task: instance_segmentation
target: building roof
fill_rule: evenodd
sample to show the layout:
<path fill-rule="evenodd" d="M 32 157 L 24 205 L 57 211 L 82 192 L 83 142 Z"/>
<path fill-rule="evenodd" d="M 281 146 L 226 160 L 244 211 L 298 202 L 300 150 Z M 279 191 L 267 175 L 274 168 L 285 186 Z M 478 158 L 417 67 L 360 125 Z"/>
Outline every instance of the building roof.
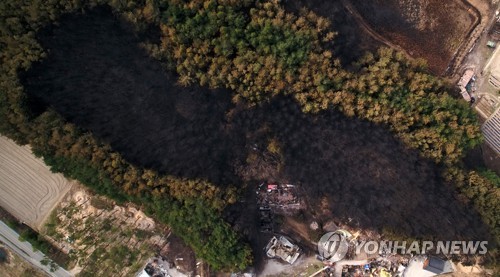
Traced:
<path fill-rule="evenodd" d="M 460 87 L 464 87 L 465 88 L 470 81 L 474 75 L 474 71 L 471 69 L 467 69 L 460 79 L 458 83 L 459 88 Z"/>
<path fill-rule="evenodd" d="M 500 89 L 500 65 L 499 67 L 498 65 L 493 67 L 490 73 L 489 82 L 491 85 L 498 89 Z"/>
<path fill-rule="evenodd" d="M 500 154 L 500 109 L 497 109 L 494 113 L 482 126 L 482 132 L 485 138 L 485 141 L 494 149 L 497 154 Z"/>
<path fill-rule="evenodd" d="M 402 274 L 403 277 L 430 277 L 451 272 L 455 271 L 453 265 L 450 261 L 444 261 L 444 267 L 441 272 L 439 268 L 441 264 L 438 260 L 442 260 L 438 258 L 434 257 L 428 257 L 419 255 L 412 258 L 409 262 L 408 266 L 404 270 Z M 430 263 L 431 267 L 428 267 Z M 435 272 L 440 271 L 437 273 Z"/>
<path fill-rule="evenodd" d="M 471 69 L 467 69 L 462 76 L 457 84 L 460 90 L 461 95 L 462 95 L 465 100 L 470 102 L 471 100 L 471 98 L 466 88 L 466 87 L 474 76 L 474 71 Z"/>
<path fill-rule="evenodd" d="M 453 272 L 453 268 L 450 261 L 445 261 L 436 257 L 431 256 L 425 260 L 423 267 L 424 270 L 429 271 L 436 274 L 441 274 L 446 273 Z"/>

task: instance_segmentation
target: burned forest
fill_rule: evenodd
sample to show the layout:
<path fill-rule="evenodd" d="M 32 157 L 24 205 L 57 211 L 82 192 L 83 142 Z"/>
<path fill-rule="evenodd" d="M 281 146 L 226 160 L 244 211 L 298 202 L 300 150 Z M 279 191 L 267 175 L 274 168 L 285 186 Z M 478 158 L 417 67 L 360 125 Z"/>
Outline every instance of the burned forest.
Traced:
<path fill-rule="evenodd" d="M 155 170 L 162 173 L 190 178 L 204 178 L 215 184 L 243 184 L 236 167 L 253 166 L 245 163 L 251 144 L 264 151 L 270 138 L 277 138 L 283 155 L 278 176 L 302 184 L 311 200 L 326 197 L 330 203 L 325 215 L 341 221 L 354 217 L 359 227 L 381 230 L 387 228 L 414 237 L 450 237 L 479 238 L 487 236 L 487 232 L 473 212 L 465 209 L 439 175 L 439 168 L 432 161 L 421 158 L 415 150 L 408 150 L 383 126 L 346 116 L 338 112 L 332 111 L 311 115 L 303 114 L 298 105 L 287 97 L 280 97 L 268 103 L 251 108 L 237 107 L 231 103 L 230 92 L 225 90 L 212 90 L 196 86 L 184 87 L 177 84 L 175 76 L 164 71 L 158 62 L 148 58 L 138 46 L 139 41 L 102 8 L 83 15 L 64 17 L 60 27 L 50 28 L 40 33 L 40 41 L 49 54 L 47 59 L 33 67 L 25 76 L 25 87 L 30 96 L 53 108 L 69 120 L 95 134 L 135 165 Z"/>
<path fill-rule="evenodd" d="M 464 154 L 482 142 L 477 116 L 468 105 L 454 96 L 448 83 L 431 73 L 425 61 L 408 57 L 403 53 L 380 45 L 351 20 L 353 16 L 340 1 L 315 7 L 302 1 L 187 1 L 165 0 L 143 2 L 94 0 L 84 3 L 63 0 L 49 4 L 25 3 L 8 0 L 0 9 L 6 20 L 0 25 L 1 45 L 4 49 L 0 78 L 0 132 L 20 144 L 29 144 L 36 155 L 42 157 L 53 172 L 59 172 L 120 203 L 130 202 L 139 206 L 146 215 L 166 225 L 215 271 L 239 271 L 262 261 L 264 237 L 259 231 L 259 213 L 270 222 L 273 215 L 268 206 L 261 212 L 255 196 L 257 187 L 265 183 L 288 184 L 294 188 L 289 197 L 320 225 L 322 220 L 398 239 L 491 240 L 493 248 L 500 237 L 498 223 L 499 191 L 490 177 L 463 165 Z M 308 224 L 304 218 L 288 217 L 280 220 Z"/>

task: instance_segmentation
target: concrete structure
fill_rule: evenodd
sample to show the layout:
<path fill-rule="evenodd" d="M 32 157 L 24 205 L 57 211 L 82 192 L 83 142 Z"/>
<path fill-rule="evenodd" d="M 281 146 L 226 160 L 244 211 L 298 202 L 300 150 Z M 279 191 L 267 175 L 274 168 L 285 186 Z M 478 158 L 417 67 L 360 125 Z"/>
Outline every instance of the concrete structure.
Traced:
<path fill-rule="evenodd" d="M 489 69 L 489 73 L 488 83 L 492 86 L 497 90 L 500 90 L 500 55 L 498 47 L 493 54 L 490 60 L 486 66 L 484 67 L 490 66 Z"/>

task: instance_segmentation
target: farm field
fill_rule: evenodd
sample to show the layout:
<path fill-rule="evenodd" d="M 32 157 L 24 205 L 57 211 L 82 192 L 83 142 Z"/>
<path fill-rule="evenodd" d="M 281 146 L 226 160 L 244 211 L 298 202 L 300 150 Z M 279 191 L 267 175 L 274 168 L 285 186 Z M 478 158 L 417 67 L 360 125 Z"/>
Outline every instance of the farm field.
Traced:
<path fill-rule="evenodd" d="M 35 229 L 39 229 L 44 220 L 59 201 L 71 187 L 72 183 L 65 178 L 62 174 L 53 174 L 41 159 L 35 157 L 28 146 L 19 146 L 14 142 L 6 137 L 0 136 L 0 205 L 20 220 Z"/>
<path fill-rule="evenodd" d="M 421 0 L 391 0 L 353 1 L 348 1 L 355 7 L 372 28 L 392 43 L 398 45 L 408 52 L 413 58 L 424 58 L 428 63 L 430 69 L 437 74 L 443 74 L 454 57 L 455 53 L 461 46 L 479 19 L 471 6 L 465 4 L 465 1 L 457 0 L 444 1 L 438 0 L 425 1 Z"/>

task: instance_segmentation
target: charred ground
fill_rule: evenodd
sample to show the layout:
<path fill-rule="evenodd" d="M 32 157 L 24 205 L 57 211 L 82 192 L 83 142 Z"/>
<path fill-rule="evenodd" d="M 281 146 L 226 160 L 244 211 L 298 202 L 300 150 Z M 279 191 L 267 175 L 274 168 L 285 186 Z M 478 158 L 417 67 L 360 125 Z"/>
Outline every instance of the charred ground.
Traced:
<path fill-rule="evenodd" d="M 349 0 L 374 29 L 392 42 L 400 46 L 416 58 L 424 58 L 428 63 L 430 69 L 437 74 L 443 74 L 452 60 L 455 54 L 478 21 L 478 16 L 468 2 L 460 0 L 446 1 L 433 0 L 429 1 L 413 0 L 387 0 L 353 1 Z"/>
<path fill-rule="evenodd" d="M 197 86 L 185 87 L 178 86 L 174 75 L 166 73 L 159 62 L 150 59 L 139 46 L 140 39 L 117 20 L 105 9 L 96 9 L 84 15 L 63 16 L 59 26 L 48 27 L 38 34 L 42 46 L 48 50 L 48 57 L 25 74 L 23 81 L 28 95 L 44 105 L 52 107 L 70 121 L 93 133 L 138 166 L 156 169 L 164 173 L 193 178 L 205 178 L 217 184 L 240 184 L 253 178 L 242 177 L 242 171 L 253 166 L 251 159 L 247 159 L 252 148 L 265 149 L 270 138 L 277 138 L 282 152 L 275 176 L 303 186 L 315 216 L 344 222 L 349 219 L 361 228 L 392 229 L 398 233 L 416 237 L 429 236 L 444 239 L 488 237 L 487 230 L 473 211 L 465 209 L 452 190 L 439 178 L 439 169 L 435 163 L 420 158 L 417 152 L 408 150 L 384 127 L 353 118 L 348 118 L 336 111 L 326 112 L 314 116 L 302 113 L 296 103 L 286 98 L 280 98 L 253 108 L 234 106 L 230 100 L 230 92 L 223 90 L 211 90 Z M 228 220 L 243 229 L 255 230 L 247 235 L 250 239 L 257 236 L 251 202 L 234 205 L 226 213 Z M 320 209 L 319 202 L 326 196 L 328 209 Z M 262 247 L 254 245 L 254 251 L 260 251 Z"/>
<path fill-rule="evenodd" d="M 123 22 L 119 22 L 107 8 L 97 8 L 85 15 L 69 15 L 61 18 L 60 27 L 43 29 L 39 35 L 39 41 L 49 54 L 44 62 L 35 65 L 25 76 L 25 87 L 29 95 L 35 98 L 36 110 L 43 110 L 39 105 L 49 105 L 69 120 L 90 131 L 110 145 L 132 163 L 179 176 L 205 178 L 219 184 L 237 182 L 230 170 L 231 162 L 242 154 L 235 150 L 241 148 L 239 134 L 225 130 L 225 113 L 231 107 L 230 92 L 222 90 L 211 90 L 195 86 L 187 87 L 178 86 L 174 75 L 165 72 L 159 62 L 153 61 L 139 45 L 140 40 Z"/>

